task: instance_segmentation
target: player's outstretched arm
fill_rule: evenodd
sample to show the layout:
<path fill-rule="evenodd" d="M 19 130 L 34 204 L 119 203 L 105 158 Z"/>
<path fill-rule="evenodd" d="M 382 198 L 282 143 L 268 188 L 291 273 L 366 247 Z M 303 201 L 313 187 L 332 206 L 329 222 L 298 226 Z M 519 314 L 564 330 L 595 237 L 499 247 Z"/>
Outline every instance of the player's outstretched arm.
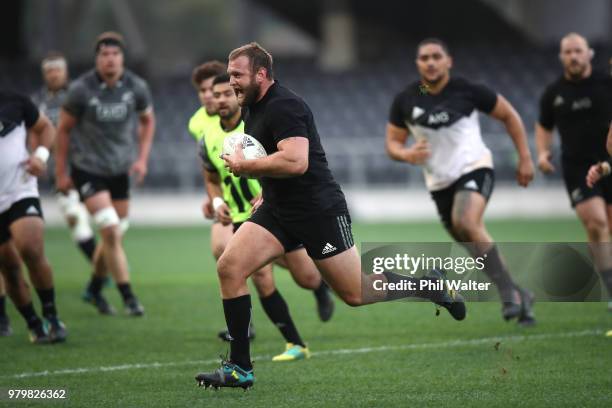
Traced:
<path fill-rule="evenodd" d="M 514 108 L 502 95 L 498 95 L 496 104 L 490 114 L 494 118 L 503 123 L 508 133 L 512 139 L 519 157 L 517 172 L 517 180 L 520 186 L 526 187 L 533 179 L 534 175 L 534 168 L 528 144 L 527 135 L 522 121 L 519 115 Z"/>
<path fill-rule="evenodd" d="M 309 141 L 306 137 L 298 136 L 282 139 L 277 145 L 278 151 L 268 156 L 262 158 L 250 160 L 245 160 L 239 145 L 236 152 L 230 156 L 226 155 L 223 157 L 227 166 L 233 174 L 238 176 L 283 178 L 296 177 L 305 173 L 308 168 Z"/>
<path fill-rule="evenodd" d="M 41 111 L 37 120 L 28 130 L 30 144 L 33 152 L 26 162 L 26 170 L 31 174 L 37 177 L 43 176 L 47 169 L 47 162 L 49 155 L 49 151 L 53 143 L 55 136 L 55 128 L 49 119 Z"/>

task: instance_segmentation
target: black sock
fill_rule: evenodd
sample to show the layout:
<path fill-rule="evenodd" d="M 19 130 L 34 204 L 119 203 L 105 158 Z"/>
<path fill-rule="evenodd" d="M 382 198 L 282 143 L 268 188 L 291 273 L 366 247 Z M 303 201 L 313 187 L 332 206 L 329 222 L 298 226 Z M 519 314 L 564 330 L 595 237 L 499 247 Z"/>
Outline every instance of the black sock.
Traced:
<path fill-rule="evenodd" d="M 2 295 L 1 297 L 0 295 L 0 316 L 2 316 L 2 317 L 6 316 L 6 296 Z"/>
<path fill-rule="evenodd" d="M 104 277 L 92 276 L 92 277 L 88 286 L 88 291 L 94 296 L 95 296 L 99 295 L 101 291 L 106 280 L 106 277 Z"/>
<path fill-rule="evenodd" d="M 36 291 L 41 302 L 42 308 L 42 316 L 48 319 L 51 318 L 56 318 L 57 314 L 55 303 L 55 296 L 54 289 L 53 287 L 49 289 L 37 289 Z"/>
<path fill-rule="evenodd" d="M 93 261 L 93 258 L 96 246 L 96 240 L 94 236 L 90 238 L 85 240 L 79 241 L 77 243 L 79 247 L 85 256 L 91 261 Z"/>
<path fill-rule="evenodd" d="M 125 303 L 134 299 L 135 297 L 131 289 L 131 286 L 129 282 L 125 283 L 117 284 L 117 287 L 121 295 L 124 302 Z"/>
<path fill-rule="evenodd" d="M 405 288 L 401 290 L 387 290 L 386 296 L 385 300 L 389 301 L 411 297 L 417 297 L 434 301 L 438 300 L 441 290 L 435 290 L 428 287 L 421 289 L 420 286 L 421 281 L 428 281 L 432 282 L 437 280 L 429 278 L 417 278 L 402 275 L 391 272 L 383 272 L 383 274 L 387 279 L 387 283 L 400 284 L 405 285 Z"/>
<path fill-rule="evenodd" d="M 42 323 L 35 311 L 32 302 L 24 306 L 18 307 L 17 308 L 20 313 L 23 317 L 26 322 L 28 327 L 31 329 L 39 327 Z"/>
<path fill-rule="evenodd" d="M 496 245 L 494 245 L 491 249 L 484 254 L 484 272 L 497 287 L 500 297 L 503 302 L 512 302 L 515 287 L 513 282 L 506 267 L 502 261 Z"/>
<path fill-rule="evenodd" d="M 264 310 L 269 318 L 280 331 L 287 342 L 306 347 L 304 343 L 299 335 L 290 315 L 288 307 L 285 301 L 279 292 L 276 289 L 272 294 L 264 298 L 260 298 L 260 301 Z"/>
<path fill-rule="evenodd" d="M 610 298 L 612 298 L 612 269 L 607 269 L 600 272 L 601 278 L 604 284 L 604 285 L 607 289 Z"/>
<path fill-rule="evenodd" d="M 316 298 L 319 303 L 325 300 L 329 294 L 329 288 L 325 281 L 321 278 L 321 282 L 318 288 L 314 289 L 313 292 Z"/>
<path fill-rule="evenodd" d="M 252 365 L 250 357 L 249 330 L 249 324 L 251 320 L 251 298 L 249 294 L 230 299 L 223 299 L 223 305 L 224 313 L 229 333 L 231 337 L 230 346 L 230 360 L 245 370 L 252 370 Z"/>

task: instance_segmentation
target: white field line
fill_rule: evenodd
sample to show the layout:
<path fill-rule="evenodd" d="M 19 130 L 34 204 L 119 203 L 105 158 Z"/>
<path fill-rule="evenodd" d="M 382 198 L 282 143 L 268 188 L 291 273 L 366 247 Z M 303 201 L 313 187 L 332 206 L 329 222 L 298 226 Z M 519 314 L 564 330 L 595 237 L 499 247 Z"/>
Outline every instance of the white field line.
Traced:
<path fill-rule="evenodd" d="M 312 356 L 331 356 L 349 354 L 362 354 L 380 352 L 425 349 L 438 349 L 489 344 L 493 345 L 497 342 L 520 342 L 524 341 L 569 338 L 602 335 L 603 331 L 599 329 L 582 331 L 525 335 L 501 336 L 459 340 L 431 343 L 415 343 L 409 344 L 332 350 L 313 352 Z M 210 359 L 208 360 L 197 360 L 178 362 L 162 362 L 142 363 L 82 368 L 72 368 L 48 371 L 28 372 L 0 376 L 4 379 L 17 379 L 37 377 L 56 376 L 78 374 L 100 373 L 138 369 L 146 369 L 172 367 L 177 366 L 206 365 L 218 363 L 220 359 Z M 268 360 L 272 356 L 255 356 L 253 360 Z"/>

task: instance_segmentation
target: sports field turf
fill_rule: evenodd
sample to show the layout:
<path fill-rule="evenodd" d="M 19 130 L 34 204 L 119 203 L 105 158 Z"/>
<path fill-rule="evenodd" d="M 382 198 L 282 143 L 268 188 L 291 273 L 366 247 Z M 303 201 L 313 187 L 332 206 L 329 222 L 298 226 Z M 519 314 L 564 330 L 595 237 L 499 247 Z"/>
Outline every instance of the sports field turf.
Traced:
<path fill-rule="evenodd" d="M 68 400 L 56 403 L 0 401 L 7 406 L 159 407 L 232 406 L 250 407 L 305 406 L 423 407 L 520 406 L 612 406 L 612 338 L 605 338 L 603 332 L 612 328 L 612 314 L 606 312 L 604 303 L 571 304 L 537 303 L 538 326 L 527 330 L 501 320 L 498 303 L 470 303 L 467 320 L 455 323 L 445 312 L 436 318 L 432 304 L 397 302 L 352 309 L 337 302 L 336 314 L 329 323 L 319 323 L 312 294 L 296 287 L 284 270 L 278 269 L 275 277 L 298 326 L 314 354 L 311 360 L 292 363 L 272 363 L 269 358 L 285 347 L 276 329 L 267 321 L 256 297 L 253 301 L 257 338 L 251 347 L 255 360 L 256 384 L 251 391 L 224 389 L 217 392 L 196 387 L 193 377 L 198 371 L 216 368 L 219 354 L 225 354 L 228 347 L 215 337 L 224 324 L 213 260 L 210 254 L 208 228 L 132 228 L 125 239 L 136 291 L 147 310 L 146 318 L 101 317 L 79 297 L 90 269 L 72 244 L 65 229 L 49 229 L 46 236 L 47 253 L 55 269 L 59 310 L 69 329 L 68 343 L 54 346 L 33 346 L 27 342 L 24 324 L 10 304 L 9 311 L 15 333 L 10 338 L 0 338 L 0 388 L 68 389 Z M 582 241 L 585 235 L 576 220 L 513 220 L 489 222 L 490 231 L 498 241 Z M 355 241 L 438 241 L 448 239 L 438 223 L 355 225 Z M 104 289 L 116 308 L 121 304 L 115 289 Z"/>

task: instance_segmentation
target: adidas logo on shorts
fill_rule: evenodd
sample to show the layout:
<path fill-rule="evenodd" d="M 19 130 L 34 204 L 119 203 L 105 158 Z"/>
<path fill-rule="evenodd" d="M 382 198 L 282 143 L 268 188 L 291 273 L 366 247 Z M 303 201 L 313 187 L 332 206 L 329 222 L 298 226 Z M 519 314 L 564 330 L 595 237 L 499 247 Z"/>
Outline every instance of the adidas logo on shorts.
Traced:
<path fill-rule="evenodd" d="M 338 249 L 329 243 L 326 243 L 322 251 L 323 256 L 324 255 L 332 252 L 337 250 Z"/>
<path fill-rule="evenodd" d="M 39 210 L 38 212 L 37 208 L 33 205 L 27 209 L 25 213 L 28 215 L 39 215 Z"/>
<path fill-rule="evenodd" d="M 464 187 L 467 189 L 474 190 L 478 190 L 478 186 L 475 180 L 471 180 L 466 183 L 465 183 Z"/>

